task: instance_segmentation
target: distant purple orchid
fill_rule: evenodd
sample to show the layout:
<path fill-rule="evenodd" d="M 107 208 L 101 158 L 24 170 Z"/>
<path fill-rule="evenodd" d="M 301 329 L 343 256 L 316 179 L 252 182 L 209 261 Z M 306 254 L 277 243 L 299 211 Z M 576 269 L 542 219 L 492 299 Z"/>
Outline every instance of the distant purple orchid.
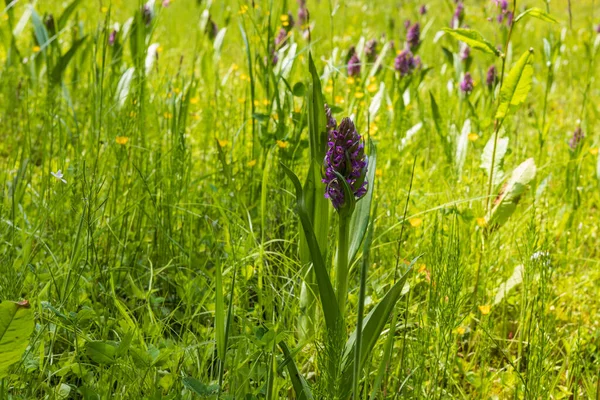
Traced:
<path fill-rule="evenodd" d="M 426 5 L 421 5 L 420 9 L 419 10 L 420 15 L 425 15 L 427 13 L 428 9 Z"/>
<path fill-rule="evenodd" d="M 572 151 L 576 151 L 580 146 L 585 136 L 582 130 L 581 126 L 577 126 L 577 127 L 573 133 L 573 134 L 569 141 L 569 146 L 571 150 Z"/>
<path fill-rule="evenodd" d="M 486 83 L 489 88 L 491 88 L 495 85 L 497 77 L 496 76 L 496 69 L 495 65 L 491 65 L 488 70 L 487 72 L 486 79 Z"/>
<path fill-rule="evenodd" d="M 360 75 L 361 69 L 360 59 L 359 58 L 353 48 L 352 50 L 352 54 L 348 60 L 347 65 L 347 72 L 349 76 L 354 77 Z"/>
<path fill-rule="evenodd" d="M 396 57 L 394 63 L 394 67 L 396 71 L 400 73 L 401 77 L 407 75 L 411 73 L 420 66 L 420 59 L 418 56 L 414 57 L 410 50 L 406 49 L 400 52 Z"/>
<path fill-rule="evenodd" d="M 378 44 L 376 39 L 370 39 L 366 44 L 364 52 L 366 57 L 367 61 L 371 63 L 374 62 L 377 57 L 377 46 Z"/>
<path fill-rule="evenodd" d="M 408 47 L 412 50 L 416 49 L 420 43 L 420 25 L 418 22 L 410 26 L 410 27 L 407 32 L 407 36 L 406 39 Z"/>
<path fill-rule="evenodd" d="M 460 89 L 463 93 L 467 94 L 471 93 L 474 87 L 474 83 L 471 74 L 467 71 L 464 76 L 462 81 L 460 83 Z"/>
<path fill-rule="evenodd" d="M 458 1 L 451 22 L 451 27 L 456 28 L 458 28 L 461 24 L 464 18 L 464 5 L 462 1 Z"/>

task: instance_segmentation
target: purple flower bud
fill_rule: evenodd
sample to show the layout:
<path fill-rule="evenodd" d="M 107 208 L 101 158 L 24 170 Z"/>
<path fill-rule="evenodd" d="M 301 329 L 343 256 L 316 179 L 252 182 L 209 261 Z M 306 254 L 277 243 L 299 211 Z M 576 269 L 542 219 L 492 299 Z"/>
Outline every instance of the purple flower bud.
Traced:
<path fill-rule="evenodd" d="M 420 41 L 420 27 L 419 23 L 415 23 L 415 24 L 411 26 L 408 30 L 407 35 L 407 43 L 410 49 L 413 50 L 419 45 Z"/>
<path fill-rule="evenodd" d="M 496 69 L 495 65 L 491 65 L 488 70 L 487 73 L 486 79 L 486 83 L 489 88 L 491 88 L 495 85 L 496 81 Z"/>
<path fill-rule="evenodd" d="M 366 43 L 365 50 L 364 50 L 366 58 L 368 62 L 374 62 L 377 56 L 377 44 L 378 44 L 376 39 L 371 39 Z"/>
<path fill-rule="evenodd" d="M 419 10 L 420 15 L 425 15 L 427 12 L 427 7 L 426 5 L 422 5 Z"/>
<path fill-rule="evenodd" d="M 216 23 L 209 16 L 208 24 L 206 25 L 206 29 L 205 31 L 211 40 L 215 39 L 218 33 L 218 27 Z"/>
<path fill-rule="evenodd" d="M 368 167 L 368 158 L 364 152 L 364 144 L 353 123 L 349 118 L 344 118 L 341 122 L 339 126 L 335 127 L 328 131 L 328 147 L 324 161 L 324 177 L 321 181 L 326 184 L 326 188 L 325 197 L 330 199 L 335 209 L 339 211 L 344 208 L 347 204 L 345 197 L 344 189 L 339 179 L 337 174 L 341 175 L 345 180 L 356 199 L 359 199 L 367 193 L 367 186 L 366 175 Z M 333 121 L 328 117 L 328 127 Z M 328 109 L 326 105 L 326 114 Z"/>
<path fill-rule="evenodd" d="M 289 31 L 290 30 L 294 27 L 295 23 L 295 21 L 291 12 L 288 12 L 288 24 L 285 28 Z"/>
<path fill-rule="evenodd" d="M 464 16 L 464 6 L 462 2 L 463 1 L 458 1 L 457 4 L 455 11 L 452 18 L 451 25 L 454 29 L 455 28 L 459 27 L 463 20 Z"/>
<path fill-rule="evenodd" d="M 572 137 L 569 141 L 569 146 L 572 151 L 576 151 L 578 149 L 582 142 L 585 136 L 581 128 L 581 126 L 578 126 L 573 133 Z"/>
<path fill-rule="evenodd" d="M 283 28 L 281 28 L 279 32 L 274 41 L 275 41 L 275 45 L 276 47 L 280 47 L 285 41 L 287 38 L 287 31 Z"/>
<path fill-rule="evenodd" d="M 355 52 L 354 52 L 348 61 L 347 66 L 347 71 L 349 76 L 354 77 L 360 75 L 361 68 L 360 61 L 360 60 Z"/>
<path fill-rule="evenodd" d="M 108 40 L 108 44 L 111 46 L 113 46 L 116 41 L 117 34 L 117 30 L 116 29 L 112 29 L 114 30 L 110 33 Z"/>
<path fill-rule="evenodd" d="M 306 7 L 306 1 L 304 0 L 298 0 L 299 7 L 298 12 L 298 23 L 302 26 L 306 24 L 308 22 L 309 18 L 309 13 L 307 8 Z"/>
<path fill-rule="evenodd" d="M 508 1 L 506 0 L 499 0 L 499 2 L 498 2 L 501 9 L 502 10 L 504 11 L 508 9 Z"/>
<path fill-rule="evenodd" d="M 470 57 L 470 47 L 467 45 L 462 45 L 461 48 L 460 55 L 460 59 L 464 62 L 466 62 Z"/>
<path fill-rule="evenodd" d="M 170 4 L 170 0 L 163 0 L 162 2 L 162 6 L 164 7 L 168 7 Z"/>
<path fill-rule="evenodd" d="M 327 121 L 327 132 L 328 134 L 337 127 L 337 123 L 336 119 L 332 115 L 332 114 L 331 110 L 327 104 L 325 104 L 324 107 L 326 115 Z"/>
<path fill-rule="evenodd" d="M 420 66 L 420 59 L 413 57 L 413 54 L 407 49 L 402 50 L 400 54 L 396 56 L 394 63 L 394 67 L 396 71 L 400 73 L 401 77 L 410 74 L 417 66 L 417 62 Z"/>
<path fill-rule="evenodd" d="M 152 21 L 153 17 L 153 11 L 149 3 L 147 3 L 142 6 L 142 17 L 146 25 L 150 25 Z"/>
<path fill-rule="evenodd" d="M 411 25 L 411 21 L 407 19 L 407 20 L 404 21 L 404 27 L 407 31 L 409 29 Z"/>
<path fill-rule="evenodd" d="M 508 27 L 509 26 L 511 26 L 513 22 L 513 18 L 514 16 L 512 12 L 508 11 L 506 14 L 506 19 Z"/>
<path fill-rule="evenodd" d="M 470 73 L 466 72 L 460 84 L 460 89 L 463 93 L 467 94 L 471 93 L 474 87 L 474 83 Z"/>
<path fill-rule="evenodd" d="M 599 35 L 600 33 L 600 24 L 598 24 L 596 28 L 596 31 Z"/>

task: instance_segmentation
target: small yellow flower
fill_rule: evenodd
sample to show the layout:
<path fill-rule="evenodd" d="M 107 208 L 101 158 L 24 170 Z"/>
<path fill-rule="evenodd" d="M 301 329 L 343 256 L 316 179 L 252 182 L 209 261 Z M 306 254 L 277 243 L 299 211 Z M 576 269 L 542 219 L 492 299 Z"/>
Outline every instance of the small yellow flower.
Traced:
<path fill-rule="evenodd" d="M 246 5 L 242 5 L 240 8 L 240 9 L 238 13 L 241 15 L 241 14 L 245 14 L 248 10 L 249 7 Z"/>
<path fill-rule="evenodd" d="M 371 93 L 373 93 L 377 91 L 378 87 L 376 83 L 372 83 L 368 85 L 367 90 Z"/>
<path fill-rule="evenodd" d="M 262 102 L 264 106 L 265 104 L 265 106 L 269 105 L 269 101 L 268 99 L 264 99 Z"/>
<path fill-rule="evenodd" d="M 247 75 L 243 73 L 240 75 L 240 79 L 243 80 L 249 80 L 249 79 L 248 75 Z"/>
<path fill-rule="evenodd" d="M 597 148 L 590 148 L 589 153 L 594 156 L 599 154 L 599 149 Z"/>
<path fill-rule="evenodd" d="M 276 143 L 279 148 L 284 149 L 288 147 L 288 142 L 279 140 L 277 140 Z"/>
<path fill-rule="evenodd" d="M 364 93 L 362 92 L 356 92 L 355 94 L 355 98 L 360 99 L 364 97 Z"/>
<path fill-rule="evenodd" d="M 178 94 L 182 91 L 181 90 L 180 88 L 174 88 L 173 91 Z"/>
<path fill-rule="evenodd" d="M 4 19 L 2 20 L 6 20 L 5 21 L 9 19 L 9 18 L 8 14 L 4 14 L 2 18 Z"/>
<path fill-rule="evenodd" d="M 476 133 L 470 133 L 468 136 L 469 141 L 473 141 L 472 142 L 476 141 L 479 137 L 480 136 Z"/>
<path fill-rule="evenodd" d="M 381 178 L 383 175 L 383 171 L 381 169 L 377 168 L 375 172 L 375 176 L 378 178 Z"/>
<path fill-rule="evenodd" d="M 342 96 L 338 95 L 336 95 L 335 98 L 335 102 L 336 104 L 340 104 L 344 103 L 344 98 Z"/>
<path fill-rule="evenodd" d="M 333 89 L 333 86 L 329 85 L 325 87 L 325 92 L 328 93 L 332 93 Z"/>
<path fill-rule="evenodd" d="M 173 117 L 172 113 L 168 112 L 165 112 L 164 114 L 164 118 L 167 119 L 171 119 Z"/>
<path fill-rule="evenodd" d="M 226 139 L 217 139 L 219 146 L 222 148 L 226 147 L 229 143 L 230 142 Z"/>
<path fill-rule="evenodd" d="M 242 104 L 247 100 L 243 97 L 241 97 L 237 99 L 238 103 Z"/>
<path fill-rule="evenodd" d="M 108 7 L 104 6 L 102 7 L 101 8 L 101 12 L 103 13 L 107 13 L 108 11 Z"/>
<path fill-rule="evenodd" d="M 124 145 L 126 145 L 128 143 L 129 139 L 128 137 L 122 136 L 117 136 L 115 140 L 117 144 Z"/>
<path fill-rule="evenodd" d="M 455 329 L 455 333 L 460 334 L 458 335 L 463 335 L 465 332 L 466 331 L 464 327 L 460 327 L 460 326 Z"/>
<path fill-rule="evenodd" d="M 487 315 L 489 314 L 491 310 L 491 306 L 489 305 L 480 305 L 479 307 L 478 305 L 479 311 L 480 311 L 482 315 Z"/>
<path fill-rule="evenodd" d="M 421 218 L 416 217 L 414 218 L 409 219 L 409 222 L 412 227 L 420 227 L 418 226 L 422 225 L 423 221 Z"/>
<path fill-rule="evenodd" d="M 393 111 L 394 108 L 392 104 L 391 104 L 387 106 L 387 110 L 389 111 Z"/>
<path fill-rule="evenodd" d="M 282 22 L 287 21 L 289 20 L 289 16 L 286 14 L 282 14 L 280 17 L 280 19 Z"/>
<path fill-rule="evenodd" d="M 354 77 L 348 77 L 347 80 L 347 84 L 352 85 L 356 82 L 355 81 Z"/>
<path fill-rule="evenodd" d="M 487 225 L 486 220 L 485 218 L 481 217 L 476 219 L 476 222 L 478 226 L 483 228 L 484 227 Z"/>
<path fill-rule="evenodd" d="M 195 96 L 197 97 L 194 97 L 190 99 L 190 103 L 194 105 L 199 103 L 199 97 Z"/>
<path fill-rule="evenodd" d="M 254 101 L 254 106 L 257 107 L 260 105 L 259 101 L 257 100 Z"/>
<path fill-rule="evenodd" d="M 236 64 L 234 62 L 231 66 L 231 67 L 233 71 L 237 71 L 239 68 L 240 67 Z"/>
<path fill-rule="evenodd" d="M 250 167 L 254 167 L 257 163 L 257 161 L 255 160 L 251 160 L 247 162 L 247 166 Z"/>
<path fill-rule="evenodd" d="M 34 50 L 32 51 L 36 53 L 39 52 L 41 49 L 41 47 L 36 45 L 37 46 L 34 46 L 32 50 Z"/>

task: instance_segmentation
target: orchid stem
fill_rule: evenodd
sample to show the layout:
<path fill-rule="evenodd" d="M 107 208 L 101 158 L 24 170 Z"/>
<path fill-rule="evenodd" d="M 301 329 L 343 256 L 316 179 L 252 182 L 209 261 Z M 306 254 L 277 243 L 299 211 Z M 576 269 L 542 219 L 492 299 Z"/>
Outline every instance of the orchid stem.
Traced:
<path fill-rule="evenodd" d="M 349 224 L 350 216 L 344 216 L 340 215 L 339 227 L 338 246 L 336 272 L 336 289 L 338 306 L 341 318 L 344 319 L 346 304 L 348 281 L 348 252 L 349 230 Z"/>

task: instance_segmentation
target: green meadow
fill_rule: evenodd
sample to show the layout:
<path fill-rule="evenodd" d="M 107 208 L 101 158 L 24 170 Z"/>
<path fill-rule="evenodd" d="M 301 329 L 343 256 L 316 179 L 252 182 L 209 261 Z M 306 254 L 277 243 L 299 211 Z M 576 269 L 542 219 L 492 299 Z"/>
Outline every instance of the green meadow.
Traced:
<path fill-rule="evenodd" d="M 0 399 L 266 399 L 600 399 L 600 87 L 600 2 L 585 0 L 149 0 L 0 0 Z"/>

